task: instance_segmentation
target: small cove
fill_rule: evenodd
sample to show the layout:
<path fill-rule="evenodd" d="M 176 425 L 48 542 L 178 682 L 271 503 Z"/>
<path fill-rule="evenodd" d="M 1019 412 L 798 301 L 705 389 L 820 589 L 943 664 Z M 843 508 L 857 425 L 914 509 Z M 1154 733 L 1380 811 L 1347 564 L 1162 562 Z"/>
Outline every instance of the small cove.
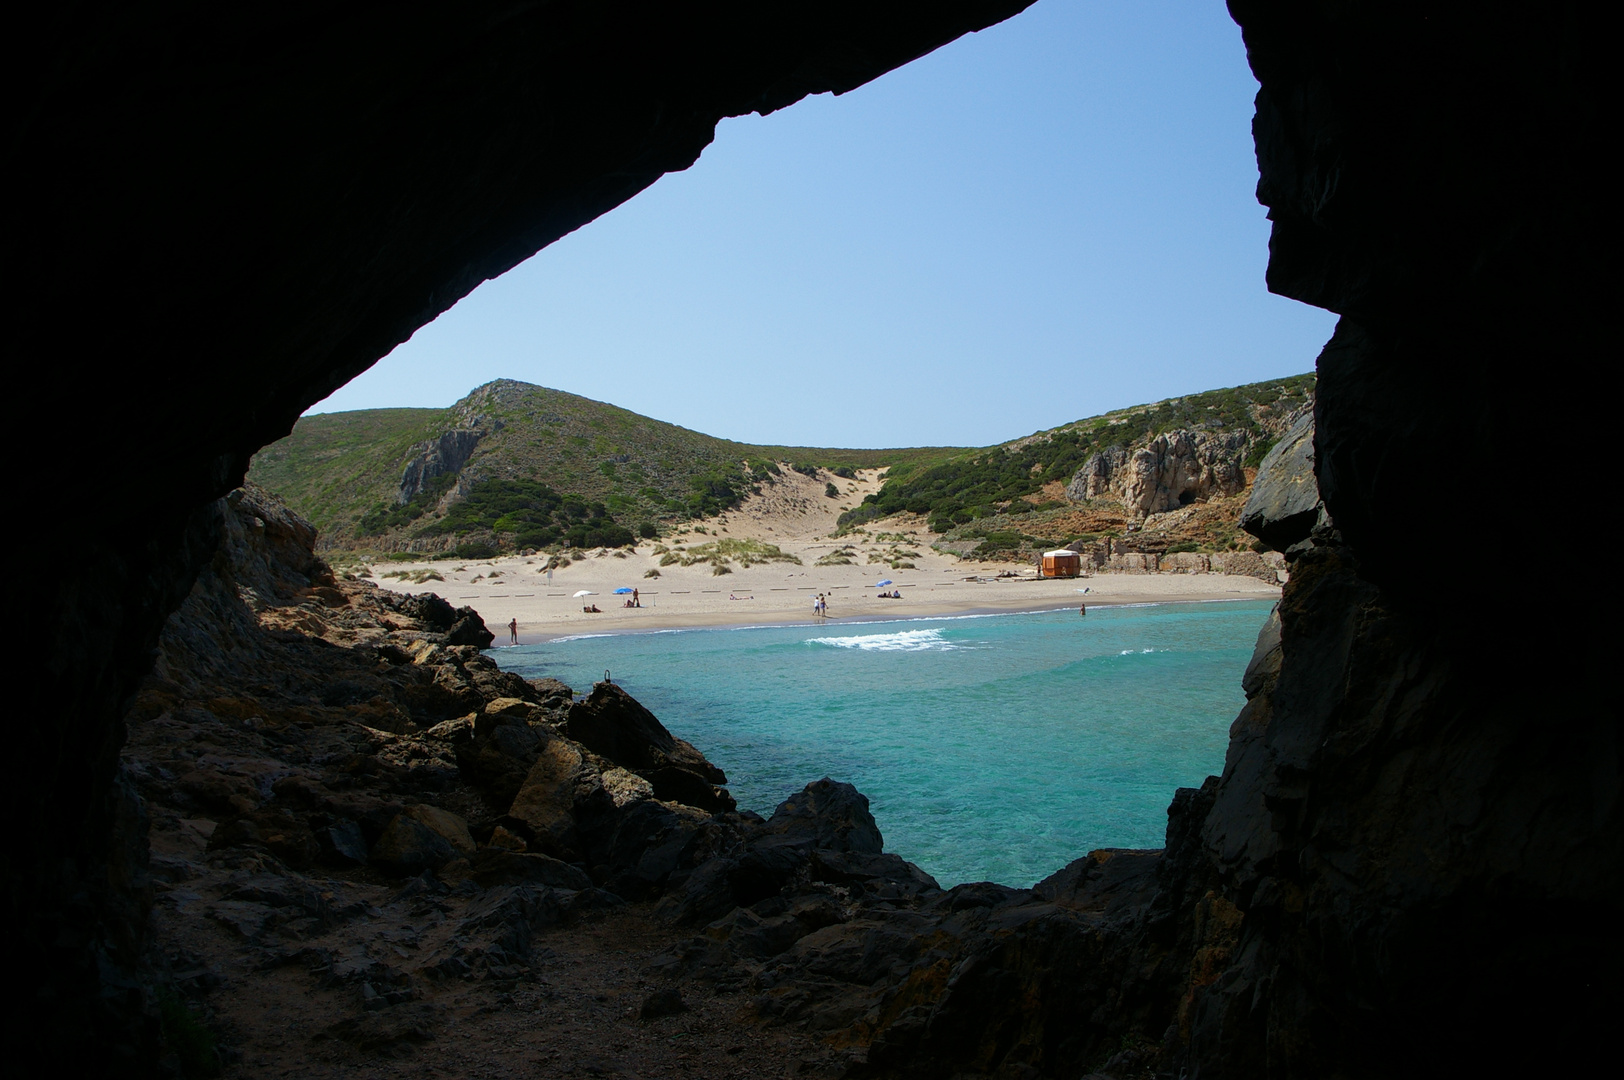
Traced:
<path fill-rule="evenodd" d="M 727 772 L 738 805 L 766 815 L 789 794 L 825 775 L 855 784 L 869 799 L 889 850 L 921 865 L 945 886 L 978 879 L 1027 886 L 1095 847 L 1161 847 L 1172 792 L 1221 770 L 1229 725 L 1244 702 L 1239 681 L 1270 603 L 1242 602 L 1141 605 L 1024 614 L 583 636 L 493 651 L 501 667 L 529 677 L 558 677 L 583 693 L 607 669 L 675 734 L 690 741 Z"/>

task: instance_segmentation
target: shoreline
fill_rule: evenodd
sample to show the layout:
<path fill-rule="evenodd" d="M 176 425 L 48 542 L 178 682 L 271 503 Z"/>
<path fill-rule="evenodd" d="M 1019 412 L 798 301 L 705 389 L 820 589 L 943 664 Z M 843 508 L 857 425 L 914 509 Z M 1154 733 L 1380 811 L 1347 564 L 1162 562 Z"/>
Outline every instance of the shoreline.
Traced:
<path fill-rule="evenodd" d="M 855 501 L 876 482 L 870 477 L 849 483 L 845 500 L 826 498 L 821 485 L 793 472 L 720 517 L 678 528 L 663 538 L 629 548 L 568 552 L 568 565 L 547 569 L 550 557 L 545 554 L 461 560 L 428 558 L 372 563 L 364 576 L 382 588 L 405 593 L 435 592 L 455 607 L 472 606 L 505 648 L 510 620 L 517 620 L 520 644 L 535 644 L 580 634 L 643 633 L 687 629 L 820 624 L 811 611 L 815 595 L 827 596 L 830 610 L 825 625 L 1054 610 L 1088 606 L 1280 598 L 1281 585 L 1251 577 L 1209 572 L 1100 570 L 1072 579 L 1036 579 L 1031 565 L 937 551 L 922 524 L 904 518 L 873 528 L 840 532 L 837 519 L 845 501 Z M 643 606 L 621 606 L 635 588 Z M 599 612 L 582 611 L 583 604 L 597 604 Z M 882 599 L 880 593 L 900 593 L 900 599 Z"/>
<path fill-rule="evenodd" d="M 888 615 L 874 613 L 818 620 L 789 616 L 742 622 L 715 621 L 693 614 L 669 625 L 658 619 L 637 627 L 622 626 L 574 629 L 555 633 L 528 635 L 521 633 L 518 646 L 497 642 L 490 647 L 490 651 L 588 638 L 717 630 L 774 629 L 800 627 L 876 625 L 888 623 L 979 618 L 1075 611 L 1076 605 L 1047 605 L 1035 607 L 991 607 L 937 612 Z M 1089 598 L 1090 608 L 1146 607 L 1182 604 L 1202 604 L 1269 601 L 1267 595 L 1137 600 L 1105 600 L 1095 603 Z"/>

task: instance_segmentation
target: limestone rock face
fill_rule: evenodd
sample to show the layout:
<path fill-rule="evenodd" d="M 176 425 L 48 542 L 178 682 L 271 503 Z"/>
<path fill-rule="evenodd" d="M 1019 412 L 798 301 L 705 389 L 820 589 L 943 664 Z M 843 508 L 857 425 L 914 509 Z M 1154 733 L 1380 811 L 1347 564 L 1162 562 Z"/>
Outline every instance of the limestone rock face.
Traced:
<path fill-rule="evenodd" d="M 1328 523 L 1314 473 L 1314 422 L 1311 410 L 1300 417 L 1262 460 L 1240 519 L 1241 527 L 1281 552 L 1306 539 L 1316 524 Z"/>
<path fill-rule="evenodd" d="M 1116 446 L 1090 456 L 1076 472 L 1065 490 L 1068 497 L 1078 501 L 1106 496 L 1115 497 L 1142 520 L 1152 514 L 1165 512 L 1196 500 L 1240 492 L 1246 485 L 1243 463 L 1250 441 L 1245 432 L 1218 433 L 1178 430 L 1156 436 L 1146 446 L 1130 450 Z"/>
<path fill-rule="evenodd" d="M 396 502 L 404 506 L 426 487 L 430 481 L 443 475 L 453 475 L 461 471 L 486 432 L 479 428 L 459 428 L 445 432 L 436 439 L 420 445 L 404 470 Z"/>

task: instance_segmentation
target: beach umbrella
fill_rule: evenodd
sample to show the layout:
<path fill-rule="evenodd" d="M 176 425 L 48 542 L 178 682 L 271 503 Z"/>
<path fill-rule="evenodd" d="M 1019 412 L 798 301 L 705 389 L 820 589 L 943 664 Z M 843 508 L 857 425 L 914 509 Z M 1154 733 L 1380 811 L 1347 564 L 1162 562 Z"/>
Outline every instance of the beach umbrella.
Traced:
<path fill-rule="evenodd" d="M 877 582 L 875 587 L 882 587 L 887 586 L 893 584 L 892 579 L 886 579 L 881 581 Z"/>
<path fill-rule="evenodd" d="M 614 594 L 631 594 L 634 590 L 629 587 L 620 587 L 613 590 Z"/>
<path fill-rule="evenodd" d="M 573 594 L 575 598 L 579 598 L 594 595 L 590 590 L 581 590 Z"/>

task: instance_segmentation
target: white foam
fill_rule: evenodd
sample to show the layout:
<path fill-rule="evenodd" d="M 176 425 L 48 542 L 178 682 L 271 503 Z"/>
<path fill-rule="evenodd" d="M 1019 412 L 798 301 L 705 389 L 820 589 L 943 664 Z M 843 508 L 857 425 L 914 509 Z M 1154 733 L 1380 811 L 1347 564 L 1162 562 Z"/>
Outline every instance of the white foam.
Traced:
<path fill-rule="evenodd" d="M 611 637 L 616 635 L 604 633 L 587 633 L 583 634 L 569 635 L 550 639 L 549 644 L 557 644 L 590 639 Z"/>
<path fill-rule="evenodd" d="M 954 650 L 963 648 L 942 639 L 942 629 L 923 629 L 891 633 L 827 637 L 809 639 L 807 643 L 869 651 L 940 651 Z"/>

